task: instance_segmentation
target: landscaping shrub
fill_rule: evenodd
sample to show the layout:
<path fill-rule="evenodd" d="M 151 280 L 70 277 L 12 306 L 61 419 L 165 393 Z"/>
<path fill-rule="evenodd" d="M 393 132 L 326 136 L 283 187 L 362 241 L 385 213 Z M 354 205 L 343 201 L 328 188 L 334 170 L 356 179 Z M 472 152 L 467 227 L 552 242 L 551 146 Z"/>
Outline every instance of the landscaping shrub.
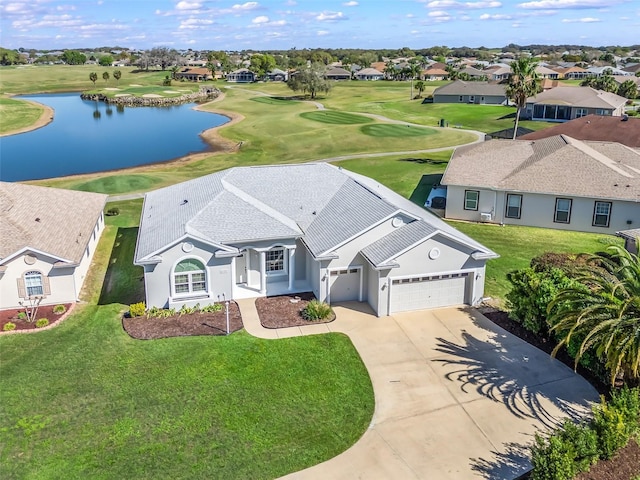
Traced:
<path fill-rule="evenodd" d="M 599 458 L 597 433 L 593 430 L 589 424 L 575 424 L 573 421 L 566 419 L 559 433 L 560 439 L 573 447 L 573 462 L 575 463 L 577 472 L 588 471 L 591 465 L 595 464 Z"/>
<path fill-rule="evenodd" d="M 573 478 L 577 472 L 574 462 L 574 454 L 571 444 L 563 441 L 559 436 L 552 435 L 546 439 L 536 433 L 535 438 L 535 442 L 531 449 L 532 455 L 531 461 L 533 466 L 530 478 L 532 480 L 565 480 Z"/>
<path fill-rule="evenodd" d="M 26 320 L 27 318 L 27 316 L 25 312 L 20 312 L 17 314 L 17 318 L 20 320 Z"/>
<path fill-rule="evenodd" d="M 152 307 L 147 313 L 148 318 L 166 318 L 172 316 L 176 314 L 176 312 L 174 308 L 168 309 L 164 309 L 156 307 Z"/>
<path fill-rule="evenodd" d="M 42 319 L 38 319 L 35 324 L 36 328 L 41 328 L 46 326 L 49 325 L 49 320 L 46 318 L 40 318 Z"/>
<path fill-rule="evenodd" d="M 615 407 L 607 404 L 603 399 L 602 403 L 598 406 L 594 408 L 593 426 L 598 436 L 598 445 L 600 457 L 606 459 L 612 458 L 618 450 L 626 445 L 629 439 L 629 428 L 626 424 L 625 419 L 625 415 Z"/>
<path fill-rule="evenodd" d="M 200 307 L 199 304 L 194 305 L 196 306 L 190 307 L 183 305 L 178 312 L 180 316 L 181 315 L 192 314 L 198 312 Z"/>
<path fill-rule="evenodd" d="M 318 301 L 314 299 L 309 302 L 305 308 L 301 311 L 301 315 L 307 320 L 312 321 L 324 320 L 330 317 L 332 313 L 331 307 L 327 303 Z"/>
<path fill-rule="evenodd" d="M 16 324 L 11 322 L 7 322 L 3 327 L 3 331 L 10 331 L 15 330 L 16 326 Z"/>
<path fill-rule="evenodd" d="M 129 313 L 131 317 L 136 317 L 145 315 L 146 311 L 146 305 L 143 301 L 138 303 L 132 304 L 130 306 Z"/>
<path fill-rule="evenodd" d="M 223 305 L 218 303 L 219 304 L 213 304 L 207 305 L 201 308 L 202 313 L 213 313 L 218 312 L 223 310 Z"/>
<path fill-rule="evenodd" d="M 106 213 L 107 216 L 115 216 L 119 215 L 120 212 L 118 207 L 112 207 L 107 210 Z"/>
<path fill-rule="evenodd" d="M 622 414 L 626 425 L 627 433 L 630 436 L 634 434 L 640 430 L 640 388 L 630 388 L 625 386 L 621 389 L 613 392 L 608 404 Z"/>
<path fill-rule="evenodd" d="M 63 305 L 55 305 L 53 308 L 53 313 L 59 315 L 60 315 L 66 312 L 66 307 Z"/>

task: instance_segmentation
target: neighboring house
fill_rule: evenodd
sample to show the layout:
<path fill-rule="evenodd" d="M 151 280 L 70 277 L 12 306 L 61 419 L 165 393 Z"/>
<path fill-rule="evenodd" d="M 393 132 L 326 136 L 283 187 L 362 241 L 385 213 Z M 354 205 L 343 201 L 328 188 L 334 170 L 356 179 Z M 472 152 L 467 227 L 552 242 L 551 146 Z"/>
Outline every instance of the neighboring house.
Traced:
<path fill-rule="evenodd" d="M 521 140 L 538 140 L 562 134 L 567 135 L 578 140 L 617 142 L 632 148 L 640 149 L 640 118 L 628 117 L 619 117 L 601 116 L 592 114 L 586 116 L 562 123 L 554 126 L 529 133 L 523 136 Z"/>
<path fill-rule="evenodd" d="M 569 67 L 558 67 L 553 69 L 559 74 L 558 79 L 565 79 L 569 80 L 582 79 L 592 76 L 587 70 L 580 67 L 574 66 Z"/>
<path fill-rule="evenodd" d="M 483 71 L 473 67 L 474 66 L 466 66 L 460 70 L 460 74 L 465 74 L 474 79 L 480 79 L 478 80 L 486 79 L 487 77 L 486 72 Z"/>
<path fill-rule="evenodd" d="M 612 93 L 594 89 L 590 87 L 575 87 L 565 86 L 547 90 L 527 100 L 525 109 L 522 113 L 523 118 L 535 120 L 554 121 L 562 122 L 592 114 L 607 116 L 620 116 L 624 113 L 624 109 L 627 99 Z"/>
<path fill-rule="evenodd" d="M 566 85 L 559 82 L 561 81 L 557 80 L 552 80 L 548 78 L 545 78 L 540 81 L 540 86 L 544 92 L 545 91 L 554 88 L 565 86 Z"/>
<path fill-rule="evenodd" d="M 614 75 L 613 78 L 616 82 L 619 86 L 620 85 L 626 81 L 631 81 L 635 83 L 639 90 L 640 88 L 640 77 L 634 76 L 630 76 Z"/>
<path fill-rule="evenodd" d="M 638 255 L 638 246 L 640 242 L 640 228 L 635 228 L 637 229 L 632 229 L 621 231 L 616 232 L 616 235 L 624 239 L 625 241 L 625 247 L 629 252 Z"/>
<path fill-rule="evenodd" d="M 439 68 L 431 67 L 422 71 L 420 76 L 424 80 L 429 81 L 433 81 L 446 80 L 450 74 L 446 70 Z"/>
<path fill-rule="evenodd" d="M 75 302 L 78 298 L 97 244 L 104 227 L 103 210 L 107 195 L 27 185 L 16 183 L 0 182 L 0 309 L 20 308 L 20 303 L 42 297 L 41 305 Z"/>
<path fill-rule="evenodd" d="M 557 80 L 559 77 L 559 73 L 556 71 L 550 68 L 543 66 L 537 66 L 535 70 L 540 78 L 543 79 Z"/>
<path fill-rule="evenodd" d="M 488 79 L 492 81 L 498 81 L 507 80 L 511 75 L 512 71 L 510 66 L 498 66 L 496 67 L 491 67 L 485 70 L 484 71 Z"/>
<path fill-rule="evenodd" d="M 476 81 L 466 81 L 458 80 L 435 89 L 433 96 L 433 103 L 461 103 L 482 104 L 507 105 L 508 101 L 505 91 L 505 86 L 499 84 Z"/>
<path fill-rule="evenodd" d="M 286 82 L 288 79 L 288 73 L 280 69 L 276 68 L 271 71 L 267 73 L 267 76 L 270 81 L 275 81 Z"/>
<path fill-rule="evenodd" d="M 255 73 L 251 71 L 246 68 L 242 68 L 229 73 L 228 73 L 226 77 L 226 81 L 232 83 L 251 83 L 256 81 L 256 77 Z"/>
<path fill-rule="evenodd" d="M 360 70 L 354 75 L 357 80 L 369 81 L 373 81 L 382 80 L 385 74 L 373 68 L 366 68 Z"/>
<path fill-rule="evenodd" d="M 602 66 L 600 67 L 589 67 L 587 70 L 591 76 L 601 76 L 605 74 L 614 75 L 631 75 L 631 73 L 617 68 L 612 66 Z"/>
<path fill-rule="evenodd" d="M 639 71 L 640 73 L 640 63 L 635 63 L 631 64 L 627 64 L 622 70 L 633 75 L 636 75 Z"/>
<path fill-rule="evenodd" d="M 312 291 L 319 300 L 331 303 L 346 301 L 367 301 L 379 317 L 400 311 L 460 304 L 477 304 L 483 297 L 486 260 L 497 255 L 420 207 L 371 179 L 325 163 L 233 168 L 147 193 L 144 202 L 135 255 L 135 263 L 144 267 L 147 306 L 166 307 L 212 303 L 216 301 Z"/>
<path fill-rule="evenodd" d="M 560 229 L 613 234 L 618 231 L 640 225 L 640 152 L 615 142 L 579 141 L 563 134 L 539 140 L 495 140 L 457 149 L 449 162 L 441 183 L 447 186 L 446 218 L 502 224 L 524 225 Z"/>
<path fill-rule="evenodd" d="M 351 80 L 351 73 L 343 68 L 339 67 L 332 67 L 334 68 L 329 68 L 325 74 L 325 77 L 330 80 Z"/>
<path fill-rule="evenodd" d="M 181 71 L 176 72 L 175 76 L 177 80 L 182 80 L 182 79 L 190 81 L 198 82 L 210 80 L 214 80 L 210 70 L 206 68 L 198 67 L 184 67 Z"/>

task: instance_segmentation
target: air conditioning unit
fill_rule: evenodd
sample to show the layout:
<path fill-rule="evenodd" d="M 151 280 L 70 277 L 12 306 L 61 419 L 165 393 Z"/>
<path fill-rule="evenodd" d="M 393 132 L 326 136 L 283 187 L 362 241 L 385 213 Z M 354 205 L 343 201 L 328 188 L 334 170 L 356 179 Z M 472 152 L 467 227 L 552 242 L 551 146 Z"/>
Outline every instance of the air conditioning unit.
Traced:
<path fill-rule="evenodd" d="M 484 212 L 480 213 L 480 218 L 482 222 L 491 222 L 492 220 L 492 213 L 490 212 Z"/>

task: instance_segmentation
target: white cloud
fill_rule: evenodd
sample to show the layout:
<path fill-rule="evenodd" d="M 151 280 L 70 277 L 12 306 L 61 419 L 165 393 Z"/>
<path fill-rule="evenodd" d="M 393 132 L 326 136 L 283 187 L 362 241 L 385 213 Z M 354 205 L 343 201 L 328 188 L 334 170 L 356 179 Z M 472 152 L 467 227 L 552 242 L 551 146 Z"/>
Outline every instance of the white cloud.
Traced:
<path fill-rule="evenodd" d="M 621 1 L 618 0 L 538 0 L 519 4 L 517 6 L 521 8 L 530 9 L 576 9 L 593 8 L 608 7 Z"/>
<path fill-rule="evenodd" d="M 406 18 L 415 18 L 415 15 L 411 13 L 410 13 L 406 15 Z"/>
<path fill-rule="evenodd" d="M 498 1 L 486 1 L 466 2 L 462 2 L 454 0 L 434 0 L 427 3 L 427 8 L 447 8 L 451 7 L 472 9 L 487 8 L 494 8 L 501 7 L 502 3 Z"/>
<path fill-rule="evenodd" d="M 600 19 L 591 17 L 584 17 L 586 18 L 574 19 L 564 19 L 563 18 L 562 23 L 596 23 L 601 21 Z"/>
<path fill-rule="evenodd" d="M 324 30 L 319 30 L 318 32 L 317 30 L 317 35 L 320 36 L 324 36 L 329 34 L 331 32 Z"/>
<path fill-rule="evenodd" d="M 194 18 L 188 18 L 190 19 L 183 20 L 178 28 L 182 30 L 204 29 L 209 25 L 215 23 L 211 20 Z"/>
<path fill-rule="evenodd" d="M 247 2 L 243 4 L 236 4 L 232 6 L 232 10 L 235 11 L 248 11 L 257 9 L 259 7 L 259 3 L 257 2 Z"/>
<path fill-rule="evenodd" d="M 176 4 L 176 9 L 179 10 L 195 10 L 199 9 L 202 5 L 201 3 L 197 2 L 191 2 L 184 0 L 182 0 Z"/>
<path fill-rule="evenodd" d="M 266 16 L 259 16 L 255 18 L 252 21 L 253 24 L 260 24 L 267 23 L 269 22 L 269 18 Z"/>
<path fill-rule="evenodd" d="M 464 6 L 468 8 L 474 8 L 472 9 L 483 8 L 497 8 L 502 6 L 502 3 L 497 1 L 480 1 L 476 2 L 468 2 L 464 3 Z"/>
<path fill-rule="evenodd" d="M 359 5 L 360 4 L 356 1 L 352 1 L 354 0 L 343 3 L 343 6 L 350 7 L 354 7 Z"/>
<path fill-rule="evenodd" d="M 347 19 L 342 12 L 323 12 L 316 16 L 316 20 L 321 21 L 328 21 L 345 20 Z"/>
<path fill-rule="evenodd" d="M 492 15 L 488 14 L 485 13 L 480 16 L 480 20 L 511 20 L 513 17 L 509 15 L 501 14 Z"/>
<path fill-rule="evenodd" d="M 460 3 L 454 0 L 436 0 L 428 3 L 427 4 L 427 8 L 445 8 L 449 7 L 458 6 L 459 4 Z"/>

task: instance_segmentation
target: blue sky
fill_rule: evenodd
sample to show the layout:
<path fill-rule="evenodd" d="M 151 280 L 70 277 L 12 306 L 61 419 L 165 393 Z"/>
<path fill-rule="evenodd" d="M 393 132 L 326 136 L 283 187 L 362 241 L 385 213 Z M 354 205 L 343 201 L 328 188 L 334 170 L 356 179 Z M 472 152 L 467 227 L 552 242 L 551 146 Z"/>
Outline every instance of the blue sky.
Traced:
<path fill-rule="evenodd" d="M 84 47 L 113 46 L 147 49 L 155 46 L 215 50 L 314 48 L 422 48 L 435 45 L 500 47 L 510 43 L 533 44 L 629 45 L 640 42 L 640 0 L 354 0 L 262 0 L 258 1 L 194 0 L 0 0 L 0 46 L 7 48 L 59 49 Z"/>

